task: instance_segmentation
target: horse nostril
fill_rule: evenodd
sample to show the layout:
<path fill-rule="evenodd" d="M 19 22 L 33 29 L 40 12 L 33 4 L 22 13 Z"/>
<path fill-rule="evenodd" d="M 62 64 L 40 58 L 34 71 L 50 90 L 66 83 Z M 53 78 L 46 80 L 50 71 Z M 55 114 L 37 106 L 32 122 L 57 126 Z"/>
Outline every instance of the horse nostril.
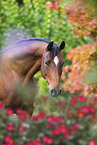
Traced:
<path fill-rule="evenodd" d="M 55 94 L 55 89 L 52 89 L 51 92 L 51 94 Z"/>
<path fill-rule="evenodd" d="M 61 94 L 62 90 L 60 88 L 59 92 L 59 96 Z"/>

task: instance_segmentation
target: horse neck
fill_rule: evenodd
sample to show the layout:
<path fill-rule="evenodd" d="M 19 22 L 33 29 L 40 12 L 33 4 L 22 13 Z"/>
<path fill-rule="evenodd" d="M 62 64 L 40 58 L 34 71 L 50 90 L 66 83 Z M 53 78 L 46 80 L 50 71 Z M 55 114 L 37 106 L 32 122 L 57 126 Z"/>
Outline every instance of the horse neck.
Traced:
<path fill-rule="evenodd" d="M 36 73 L 40 70 L 42 60 L 44 49 L 46 48 L 47 44 L 48 43 L 43 42 L 39 42 L 35 43 L 35 42 L 31 44 L 30 49 L 31 56 L 27 58 L 27 60 L 25 61 L 27 61 L 31 64 L 29 69 L 28 70 L 25 75 L 24 82 L 25 85 L 30 79 L 31 81 L 31 79 L 34 75 Z M 32 61 L 29 61 L 30 60 Z"/>

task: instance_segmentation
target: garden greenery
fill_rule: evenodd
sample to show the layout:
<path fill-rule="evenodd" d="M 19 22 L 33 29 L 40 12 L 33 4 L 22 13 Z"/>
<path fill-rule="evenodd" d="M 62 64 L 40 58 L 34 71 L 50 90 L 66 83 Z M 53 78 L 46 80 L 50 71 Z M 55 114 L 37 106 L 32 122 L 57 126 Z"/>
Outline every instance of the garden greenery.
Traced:
<path fill-rule="evenodd" d="M 96 38 L 97 30 L 97 22 L 96 18 L 90 16 L 88 12 L 83 8 L 81 7 L 83 0 L 76 2 L 75 7 L 67 6 L 67 0 L 63 2 L 56 0 L 43 0 L 39 1 L 35 0 L 23 0 L 23 5 L 19 6 L 16 0 L 2 0 L 0 3 L 0 49 L 6 47 L 19 40 L 23 38 L 36 37 L 44 37 L 50 40 L 54 40 L 56 44 L 60 44 L 63 39 L 66 43 L 66 47 L 63 51 L 63 56 L 65 60 L 65 66 L 63 70 L 61 83 L 63 90 L 62 96 L 56 99 L 52 99 L 47 97 L 47 85 L 46 83 L 39 73 L 34 77 L 39 78 L 38 87 L 39 85 L 39 91 L 38 96 L 35 102 L 35 109 L 34 114 L 31 119 L 28 114 L 18 109 L 17 111 L 17 115 L 13 115 L 13 110 L 9 109 L 5 110 L 2 104 L 0 104 L 0 145 L 97 145 L 97 80 L 97 76 L 96 72 L 97 68 L 97 36 Z M 82 94 L 78 95 L 78 92 Z M 70 95 L 71 92 L 74 95 Z"/>

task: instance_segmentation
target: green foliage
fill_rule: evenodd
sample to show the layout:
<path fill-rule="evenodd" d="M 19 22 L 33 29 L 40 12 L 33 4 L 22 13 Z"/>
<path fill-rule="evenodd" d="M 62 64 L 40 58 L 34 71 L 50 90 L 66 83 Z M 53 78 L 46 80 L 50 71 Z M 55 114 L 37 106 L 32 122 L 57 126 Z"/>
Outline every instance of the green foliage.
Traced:
<path fill-rule="evenodd" d="M 2 1 L 1 3 L 0 22 L 0 40 L 1 38 L 0 48 L 5 47 L 5 43 L 8 47 L 9 44 L 8 43 L 9 40 L 6 42 L 4 42 L 5 38 L 9 39 L 10 35 L 12 40 L 11 43 L 18 40 L 19 39 L 23 38 L 36 36 L 39 37 L 45 37 L 51 40 L 53 40 L 58 44 L 63 40 L 67 41 L 66 42 L 66 49 L 77 46 L 78 44 L 82 44 L 83 43 L 83 39 L 79 40 L 76 39 L 72 33 L 72 25 L 69 24 L 67 20 L 67 15 L 63 13 L 62 12 L 63 7 L 65 7 L 66 6 L 60 3 L 60 11 L 58 10 L 50 10 L 49 8 L 45 7 L 46 2 L 43 0 L 39 2 L 35 0 L 31 1 L 27 0 L 24 1 L 24 6 L 20 7 L 18 7 L 18 5 L 15 0 L 11 1 L 12 0 L 8 0 L 6 1 Z M 12 37 L 18 33 L 19 36 L 15 39 L 17 40 L 13 40 Z M 14 34 L 11 33 L 14 31 Z M 25 31 L 25 36 L 24 34 Z"/>

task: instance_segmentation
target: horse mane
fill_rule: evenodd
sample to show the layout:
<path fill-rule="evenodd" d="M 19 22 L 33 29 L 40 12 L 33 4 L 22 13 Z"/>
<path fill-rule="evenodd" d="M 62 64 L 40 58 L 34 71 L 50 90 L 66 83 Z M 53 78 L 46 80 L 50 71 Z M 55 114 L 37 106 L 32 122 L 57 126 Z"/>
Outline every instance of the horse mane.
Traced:
<path fill-rule="evenodd" d="M 51 41 L 50 41 L 43 37 L 33 37 L 31 38 L 23 39 L 19 41 L 16 42 L 10 46 L 7 47 L 2 49 L 2 50 L 11 48 L 18 45 L 23 42 L 29 41 L 33 41 L 38 40 L 36 41 L 41 41 L 45 42 L 49 44 Z M 58 51 L 57 45 L 54 43 L 53 42 L 53 46 L 51 51 L 49 51 L 49 56 L 52 58 L 56 56 Z"/>
<path fill-rule="evenodd" d="M 31 38 L 23 39 L 17 42 L 17 43 L 27 41 L 33 41 L 37 40 L 38 41 L 42 41 L 48 43 L 52 42 L 47 39 L 43 37 L 33 37 Z M 58 51 L 57 45 L 54 43 L 53 42 L 53 47 L 51 51 L 49 52 L 49 56 L 52 58 L 56 56 Z"/>
<path fill-rule="evenodd" d="M 23 39 L 17 42 L 29 41 L 33 41 L 38 40 L 39 41 L 43 41 L 47 43 L 51 42 L 50 41 L 43 37 L 33 37 L 31 38 Z"/>

